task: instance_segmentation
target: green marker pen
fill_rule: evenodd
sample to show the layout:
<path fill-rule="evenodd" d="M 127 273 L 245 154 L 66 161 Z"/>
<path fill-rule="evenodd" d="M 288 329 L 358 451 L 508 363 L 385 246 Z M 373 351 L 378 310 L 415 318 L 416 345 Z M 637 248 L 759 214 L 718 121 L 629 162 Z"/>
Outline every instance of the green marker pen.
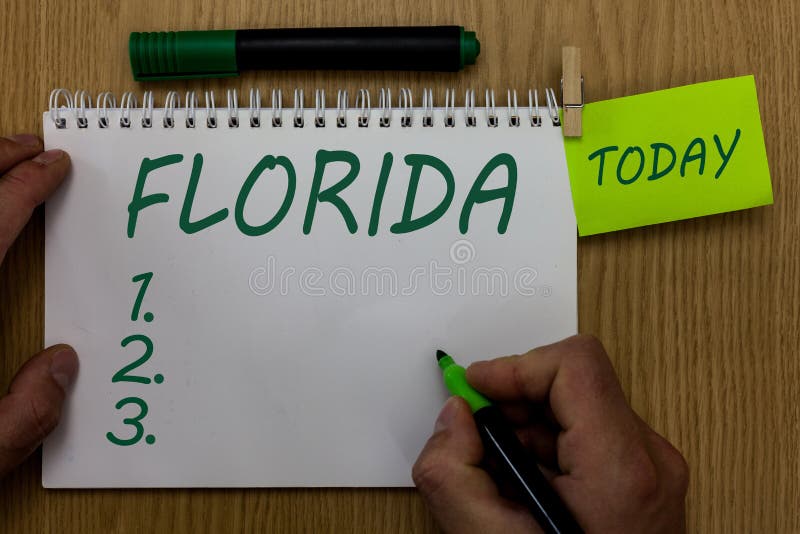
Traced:
<path fill-rule="evenodd" d="M 451 394 L 462 397 L 470 407 L 487 454 L 495 458 L 504 478 L 514 486 L 521 500 L 523 500 L 545 533 L 551 534 L 583 532 L 563 502 L 546 480 L 532 456 L 522 445 L 510 425 L 506 422 L 501 413 L 488 399 L 469 385 L 465 377 L 465 369 L 454 362 L 453 358 L 439 349 L 436 354 L 446 387 Z"/>
<path fill-rule="evenodd" d="M 226 30 L 130 33 L 129 42 L 130 61 L 135 81 L 234 76 L 243 70 L 290 69 L 449 71 L 456 71 L 474 63 L 480 51 L 480 44 L 475 33 L 460 26 L 434 26 L 430 27 L 373 27 Z"/>

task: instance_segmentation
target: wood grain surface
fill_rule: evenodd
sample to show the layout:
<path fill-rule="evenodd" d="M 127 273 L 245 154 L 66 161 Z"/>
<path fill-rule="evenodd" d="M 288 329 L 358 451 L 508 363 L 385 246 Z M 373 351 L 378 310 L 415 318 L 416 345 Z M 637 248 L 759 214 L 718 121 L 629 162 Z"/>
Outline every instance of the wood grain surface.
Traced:
<path fill-rule="evenodd" d="M 579 239 L 580 330 L 598 335 L 606 344 L 633 407 L 684 452 L 692 471 L 687 510 L 690 532 L 800 532 L 800 354 L 800 153 L 800 4 L 792 0 L 535 1 L 284 1 L 117 1 L 3 0 L 0 18 L 0 136 L 25 131 L 41 132 L 41 115 L 51 88 L 123 91 L 153 89 L 162 103 L 166 86 L 134 84 L 128 67 L 127 32 L 146 30 L 356 25 L 462 24 L 477 31 L 483 48 L 477 65 L 455 74 L 291 72 L 251 73 L 237 79 L 171 84 L 170 89 L 279 88 L 325 88 L 330 99 L 337 88 L 411 87 L 416 94 L 429 85 L 441 99 L 444 88 L 495 88 L 505 100 L 505 88 L 558 87 L 561 46 L 581 46 L 587 102 L 736 75 L 755 74 L 774 189 L 775 206 Z M 39 452 L 0 483 L 0 531 L 29 533 L 238 532 L 433 532 L 437 529 L 416 492 L 410 489 L 46 491 L 41 488 Z M 0 267 L 0 389 L 4 390 L 21 364 L 43 346 L 43 217 L 40 209 Z"/>

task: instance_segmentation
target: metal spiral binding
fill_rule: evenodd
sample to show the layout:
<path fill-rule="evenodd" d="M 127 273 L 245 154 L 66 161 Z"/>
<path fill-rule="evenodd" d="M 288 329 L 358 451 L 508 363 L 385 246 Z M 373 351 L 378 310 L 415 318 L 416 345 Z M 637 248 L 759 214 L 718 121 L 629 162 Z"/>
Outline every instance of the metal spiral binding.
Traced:
<path fill-rule="evenodd" d="M 546 96 L 547 105 L 550 116 L 554 126 L 560 126 L 560 119 L 558 111 L 558 106 L 553 88 L 547 88 L 545 92 Z"/>
<path fill-rule="evenodd" d="M 325 93 L 324 89 L 317 89 L 315 92 L 315 104 L 314 123 L 315 127 L 325 127 Z"/>
<path fill-rule="evenodd" d="M 271 122 L 273 127 L 282 127 L 282 93 L 280 89 L 273 89 L 271 95 L 272 114 L 272 118 Z"/>
<path fill-rule="evenodd" d="M 261 100 L 261 96 L 259 88 L 250 88 L 250 126 L 256 128 L 260 127 Z"/>
<path fill-rule="evenodd" d="M 541 127 L 542 123 L 538 99 L 538 90 L 529 91 L 528 95 L 529 103 L 529 108 L 530 114 L 531 126 L 536 127 Z M 535 111 L 533 110 L 535 105 Z"/>
<path fill-rule="evenodd" d="M 74 109 L 73 104 L 72 95 L 68 90 L 61 88 L 52 91 L 49 98 L 49 112 L 51 120 L 57 129 L 63 129 L 67 127 L 67 120 L 62 116 L 62 112 Z M 64 100 L 64 105 L 60 105 L 61 100 Z"/>
<path fill-rule="evenodd" d="M 185 124 L 186 128 L 191 129 L 195 128 L 196 120 L 195 121 L 197 103 L 198 99 L 196 93 L 193 91 L 187 91 L 185 98 Z"/>
<path fill-rule="evenodd" d="M 475 127 L 477 124 L 477 119 L 475 113 L 475 93 L 474 89 L 470 89 L 466 91 L 465 100 L 465 107 L 466 127 Z"/>
<path fill-rule="evenodd" d="M 154 100 L 152 91 L 146 91 L 143 96 L 142 111 L 142 128 L 152 128 L 152 120 L 154 104 Z"/>
<path fill-rule="evenodd" d="M 138 107 L 138 101 L 133 92 L 125 92 L 122 97 L 120 103 L 121 112 L 120 117 L 120 127 L 125 128 L 130 128 L 131 124 L 130 115 L 132 108 Z"/>
<path fill-rule="evenodd" d="M 413 103 L 411 90 L 407 88 L 402 88 L 400 91 L 400 106 L 402 110 L 401 119 L 401 127 L 410 127 L 412 124 Z"/>
<path fill-rule="evenodd" d="M 236 89 L 231 90 L 227 90 L 227 100 L 228 120 L 228 124 L 229 128 L 238 128 L 239 124 L 238 107 L 238 94 Z"/>
<path fill-rule="evenodd" d="M 369 90 L 364 89 L 360 89 L 357 95 L 355 105 L 357 109 L 360 109 L 357 120 L 358 127 L 366 127 L 368 126 L 371 113 L 371 103 Z"/>
<path fill-rule="evenodd" d="M 433 127 L 433 109 L 434 109 L 432 89 L 428 88 L 423 90 L 423 94 L 422 103 L 423 112 L 422 127 Z"/>
<path fill-rule="evenodd" d="M 118 108 L 116 99 L 111 92 L 100 92 L 95 100 L 97 127 L 105 130 L 112 126 L 112 117 L 119 113 L 119 128 L 132 129 L 134 125 L 131 117 L 134 110 L 141 109 L 141 128 L 153 128 L 154 110 L 160 113 L 160 125 L 167 130 L 175 128 L 175 114 L 181 107 L 179 94 L 174 90 L 167 93 L 163 108 L 156 110 L 152 90 L 143 93 L 141 108 L 133 92 L 124 92 Z M 437 115 L 432 88 L 423 89 L 421 107 L 414 108 L 412 91 L 408 88 L 400 88 L 397 106 L 393 108 L 391 88 L 380 88 L 378 95 L 378 126 L 384 128 L 391 127 L 394 113 L 399 113 L 399 127 L 409 128 L 418 117 L 423 128 L 433 128 Z M 75 127 L 82 129 L 90 128 L 89 116 L 92 106 L 92 96 L 84 90 L 70 91 L 60 88 L 52 91 L 49 98 L 49 117 L 57 129 L 70 128 L 69 117 L 73 117 Z M 485 89 L 482 107 L 476 105 L 475 89 L 468 89 L 465 93 L 463 111 L 464 127 L 475 128 L 485 120 L 486 127 L 497 128 L 500 124 L 497 98 L 493 89 Z M 334 119 L 336 128 L 346 128 L 348 124 L 348 112 L 355 112 L 356 126 L 368 128 L 372 115 L 371 95 L 368 89 L 361 89 L 356 94 L 355 105 L 351 109 L 347 90 L 337 91 Z M 248 125 L 252 128 L 262 128 L 262 113 L 270 112 L 268 126 L 279 128 L 284 126 L 282 93 L 280 89 L 271 89 L 271 108 L 262 108 L 261 91 L 258 87 L 249 90 Z M 559 105 L 553 88 L 545 88 L 546 115 L 540 106 L 538 90 L 528 90 L 527 118 L 531 127 L 540 128 L 547 116 L 554 127 L 560 127 Z M 186 91 L 183 111 L 186 129 L 195 129 L 198 123 L 199 98 L 194 91 Z M 520 127 L 523 122 L 516 90 L 507 89 L 505 109 L 509 127 Z M 444 107 L 439 109 L 442 114 L 444 127 L 456 127 L 456 101 L 454 88 L 444 91 Z M 327 108 L 325 90 L 318 88 L 315 92 L 313 116 L 314 127 L 326 128 Z M 227 123 L 229 128 L 240 127 L 238 93 L 235 88 L 226 92 Z M 294 91 L 294 98 L 291 121 L 294 128 L 304 128 L 305 109 L 304 90 L 297 87 Z M 217 110 L 213 91 L 205 91 L 205 126 L 210 130 L 218 127 Z"/>
<path fill-rule="evenodd" d="M 174 127 L 174 111 L 176 107 L 180 107 L 180 97 L 176 91 L 170 91 L 167 95 L 164 110 L 164 116 L 162 122 L 164 128 L 168 128 L 170 129 Z"/>
<path fill-rule="evenodd" d="M 519 111 L 517 98 L 517 94 L 516 90 L 508 90 L 507 93 L 508 117 L 509 122 L 509 126 L 518 127 L 520 123 L 519 116 Z"/>
<path fill-rule="evenodd" d="M 303 89 L 297 89 L 297 87 L 294 91 L 294 108 L 293 123 L 294 127 L 302 128 L 304 125 L 303 113 L 304 111 L 304 96 Z"/>
<path fill-rule="evenodd" d="M 454 127 L 455 125 L 454 109 L 455 109 L 455 89 L 451 89 L 445 91 L 445 105 L 444 109 L 445 127 Z"/>
<path fill-rule="evenodd" d="M 349 106 L 348 97 L 348 90 L 339 90 L 337 93 L 337 101 L 336 122 L 336 126 L 340 128 L 347 127 L 346 113 Z"/>
<path fill-rule="evenodd" d="M 487 114 L 487 123 L 489 127 L 498 127 L 498 118 L 496 112 L 495 97 L 495 93 L 493 89 L 487 89 L 485 93 L 485 106 Z"/>
<path fill-rule="evenodd" d="M 86 128 L 88 125 L 88 120 L 86 116 L 86 109 L 87 107 L 91 108 L 91 97 L 87 91 L 83 90 L 77 90 L 74 96 L 75 114 L 76 124 L 78 128 Z"/>
<path fill-rule="evenodd" d="M 110 124 L 108 113 L 109 109 L 113 109 L 117 107 L 116 99 L 111 92 L 102 92 L 97 95 L 98 113 L 98 126 L 103 129 L 108 128 Z"/>
<path fill-rule="evenodd" d="M 380 88 L 379 107 L 382 109 L 379 121 L 379 127 L 389 127 L 391 124 L 391 90 L 388 88 Z"/>
<path fill-rule="evenodd" d="M 205 99 L 206 111 L 206 124 L 207 128 L 211 129 L 215 129 L 217 126 L 217 116 L 214 95 L 213 89 L 212 91 L 206 91 L 204 95 Z"/>

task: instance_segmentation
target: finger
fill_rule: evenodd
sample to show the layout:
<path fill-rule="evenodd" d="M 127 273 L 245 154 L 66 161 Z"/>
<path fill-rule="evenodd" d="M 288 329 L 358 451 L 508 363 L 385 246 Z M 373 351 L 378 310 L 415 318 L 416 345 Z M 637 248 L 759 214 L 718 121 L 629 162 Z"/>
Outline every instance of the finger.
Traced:
<path fill-rule="evenodd" d="M 527 400 L 499 402 L 495 404 L 501 411 L 508 422 L 517 427 L 525 426 L 531 423 L 545 423 L 556 429 L 560 428 L 548 404 L 542 403 L 537 403 Z"/>
<path fill-rule="evenodd" d="M 448 400 L 438 418 L 434 432 L 417 459 L 412 471 L 414 481 L 440 526 L 447 532 L 535 532 L 536 524 L 532 517 L 523 507 L 500 496 L 497 487 L 487 473 L 479 467 L 483 456 L 483 447 L 474 421 L 467 405 L 464 400 L 454 396 Z"/>
<path fill-rule="evenodd" d="M 516 433 L 520 441 L 527 450 L 531 451 L 532 455 L 538 463 L 552 470 L 558 470 L 557 445 L 558 432 L 553 430 L 547 423 L 533 423 L 524 427 L 516 429 Z"/>
<path fill-rule="evenodd" d="M 51 195 L 63 180 L 69 168 L 70 162 L 68 155 L 63 151 L 55 149 L 38 154 L 34 159 L 24 161 L 11 168 L 0 179 L 0 263 L 9 248 L 29 219 L 35 207 Z"/>
<path fill-rule="evenodd" d="M 574 336 L 557 343 L 535 349 L 527 354 L 474 363 L 466 370 L 466 378 L 470 384 L 495 401 L 517 402 L 523 400 L 540 403 L 549 403 L 558 424 L 566 431 L 579 422 L 604 421 L 611 420 L 624 413 L 627 420 L 633 416 L 627 403 L 612 366 L 601 344 L 592 336 Z"/>
<path fill-rule="evenodd" d="M 524 401 L 500 402 L 495 404 L 502 414 L 507 422 L 516 427 L 521 427 L 527 425 L 532 422 L 540 420 L 540 411 L 534 403 Z"/>
<path fill-rule="evenodd" d="M 23 161 L 31 158 L 41 152 L 43 148 L 42 142 L 37 136 L 30 134 L 20 134 L 5 138 L 0 138 L 0 173 L 5 172 L 17 164 Z"/>
<path fill-rule="evenodd" d="M 521 402 L 500 403 L 494 404 L 501 412 L 508 423 L 514 428 L 517 435 L 523 445 L 527 450 L 531 451 L 537 462 L 557 471 L 556 450 L 557 438 L 561 428 L 551 421 L 551 414 L 548 415 L 549 410 L 527 401 Z"/>
<path fill-rule="evenodd" d="M 633 464 L 625 459 L 630 456 L 631 445 L 642 443 L 641 428 L 634 413 L 628 405 L 610 362 L 601 344 L 592 336 L 575 336 L 554 344 L 536 349 L 525 355 L 502 358 L 493 361 L 477 363 L 468 368 L 466 378 L 472 385 L 491 398 L 504 401 L 518 401 L 524 399 L 537 403 L 548 403 L 562 431 L 557 438 L 557 454 L 559 471 L 577 476 L 597 476 L 602 470 L 621 463 Z"/>
<path fill-rule="evenodd" d="M 77 355 L 73 349 L 66 345 L 57 345 L 47 349 L 30 359 L 20 370 L 11 384 L 8 394 L 0 399 L 0 478 L 26 458 L 56 426 L 59 420 L 66 390 L 73 381 L 78 369 Z"/>

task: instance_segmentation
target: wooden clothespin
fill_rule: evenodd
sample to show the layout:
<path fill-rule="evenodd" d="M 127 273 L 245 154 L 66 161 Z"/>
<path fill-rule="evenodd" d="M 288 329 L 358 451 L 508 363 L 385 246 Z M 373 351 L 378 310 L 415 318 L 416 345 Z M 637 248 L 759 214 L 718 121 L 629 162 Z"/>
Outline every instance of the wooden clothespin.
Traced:
<path fill-rule="evenodd" d="M 580 48 L 571 46 L 562 47 L 562 68 L 561 93 L 563 112 L 563 120 L 562 129 L 564 137 L 582 137 L 582 109 L 584 105 L 584 82 L 581 71 Z"/>

